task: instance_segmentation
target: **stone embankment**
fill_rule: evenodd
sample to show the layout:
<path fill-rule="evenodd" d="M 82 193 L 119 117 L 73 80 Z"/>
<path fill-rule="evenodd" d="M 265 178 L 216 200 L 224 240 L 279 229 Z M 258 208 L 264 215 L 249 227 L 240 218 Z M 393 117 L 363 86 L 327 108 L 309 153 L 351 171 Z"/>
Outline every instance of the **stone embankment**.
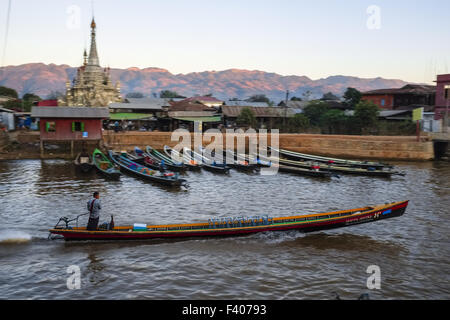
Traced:
<path fill-rule="evenodd" d="M 434 151 L 432 138 L 423 135 L 420 142 L 416 142 L 416 137 L 404 136 L 354 136 L 307 134 L 279 134 L 279 147 L 293 151 L 340 158 L 404 161 L 426 161 L 434 159 Z M 107 147 L 117 151 L 124 150 L 132 150 L 136 146 L 144 149 L 147 145 L 162 151 L 165 144 L 173 147 L 178 144 L 179 140 L 172 141 L 172 132 L 123 132 L 115 133 L 111 131 L 105 131 L 103 137 L 103 144 Z M 6 134 L 2 132 L 0 136 L 0 159 L 40 159 L 39 146 L 39 132 L 15 132 Z M 45 158 L 68 158 L 67 155 L 50 152 L 46 153 Z M 204 135 L 203 140 L 204 147 L 213 141 L 210 136 Z M 267 134 L 267 144 L 271 145 L 271 135 Z M 223 146 L 226 146 L 227 137 L 223 135 Z M 194 138 L 192 133 L 189 137 L 193 145 Z M 237 137 L 234 137 L 234 144 L 237 145 Z M 247 148 L 250 140 L 246 137 Z"/>
<path fill-rule="evenodd" d="M 420 142 L 417 142 L 416 137 L 406 136 L 355 136 L 308 134 L 279 134 L 279 147 L 293 151 L 326 156 L 354 159 L 394 160 L 405 161 L 426 161 L 434 159 L 433 141 L 426 136 L 422 137 Z M 148 145 L 160 150 L 166 145 L 173 147 L 179 143 L 178 141 L 172 141 L 172 133 L 168 132 L 124 132 L 114 133 L 109 131 L 104 134 L 104 141 L 105 145 L 117 151 L 124 150 L 131 150 L 136 146 L 144 148 Z M 211 140 L 206 135 L 203 139 L 204 145 L 208 145 Z M 267 140 L 270 145 L 271 137 L 269 133 Z M 223 145 L 226 146 L 226 137 L 224 137 Z M 193 143 L 193 136 L 191 133 L 191 142 Z"/>

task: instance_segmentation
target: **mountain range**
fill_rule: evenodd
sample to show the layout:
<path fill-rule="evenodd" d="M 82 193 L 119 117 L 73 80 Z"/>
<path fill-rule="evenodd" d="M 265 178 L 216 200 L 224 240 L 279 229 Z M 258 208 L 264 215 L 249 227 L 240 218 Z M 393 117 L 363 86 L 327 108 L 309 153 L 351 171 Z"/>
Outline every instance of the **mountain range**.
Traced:
<path fill-rule="evenodd" d="M 286 98 L 286 90 L 290 90 L 290 97 L 294 96 L 301 97 L 307 90 L 312 93 L 310 98 L 319 98 L 325 93 L 331 92 L 336 95 L 342 95 L 349 86 L 362 91 L 366 91 L 387 88 L 399 88 L 409 83 L 404 81 L 395 79 L 373 78 L 361 78 L 349 76 L 331 76 L 323 79 L 313 80 L 305 76 L 285 76 L 274 73 L 236 69 L 231 69 L 223 71 L 209 71 L 184 74 L 173 74 L 163 68 L 142 68 L 114 69 L 110 70 L 113 83 L 120 79 L 122 96 L 132 92 L 140 92 L 147 96 L 158 95 L 161 90 L 171 90 L 188 97 L 196 95 L 212 94 L 219 99 L 229 99 L 233 98 L 244 99 L 257 94 L 264 94 L 276 103 Z M 54 92 L 65 92 L 65 84 L 68 79 L 72 80 L 75 76 L 77 68 L 66 65 L 61 65 L 37 63 L 31 63 L 15 66 L 8 66 L 0 68 L 0 85 L 15 89 L 21 96 L 27 93 L 34 93 L 44 98 Z"/>

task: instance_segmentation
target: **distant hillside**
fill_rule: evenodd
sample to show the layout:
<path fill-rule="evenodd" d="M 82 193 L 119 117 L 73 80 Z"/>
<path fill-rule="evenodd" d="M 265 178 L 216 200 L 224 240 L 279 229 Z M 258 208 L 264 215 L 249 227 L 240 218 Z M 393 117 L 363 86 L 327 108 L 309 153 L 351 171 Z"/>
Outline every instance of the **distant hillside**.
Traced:
<path fill-rule="evenodd" d="M 113 83 L 120 79 L 123 97 L 130 92 L 141 92 L 148 96 L 154 93 L 158 93 L 162 90 L 171 90 L 185 96 L 202 95 L 211 93 L 219 99 L 236 98 L 244 99 L 256 94 L 264 94 L 277 103 L 285 98 L 286 90 L 290 90 L 290 95 L 301 97 L 303 93 L 309 90 L 313 93 L 313 97 L 321 97 L 323 93 L 331 92 L 341 96 L 348 86 L 364 91 L 386 88 L 398 88 L 404 86 L 408 82 L 380 78 L 366 79 L 347 76 L 332 76 L 325 79 L 313 80 L 305 76 L 284 76 L 274 73 L 233 69 L 222 71 L 212 71 L 175 75 L 164 69 L 156 68 L 130 68 L 128 69 L 111 69 Z M 8 66 L 0 69 L 0 86 L 6 86 L 16 89 L 20 95 L 31 92 L 44 98 L 53 91 L 65 92 L 65 83 L 67 79 L 73 79 L 76 73 L 76 68 L 64 65 L 36 63 L 14 66 Z"/>

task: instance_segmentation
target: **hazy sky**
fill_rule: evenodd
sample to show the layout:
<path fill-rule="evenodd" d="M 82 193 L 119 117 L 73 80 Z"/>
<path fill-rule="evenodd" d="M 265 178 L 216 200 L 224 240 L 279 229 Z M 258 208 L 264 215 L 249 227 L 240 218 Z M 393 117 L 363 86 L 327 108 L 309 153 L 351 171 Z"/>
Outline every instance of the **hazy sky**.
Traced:
<path fill-rule="evenodd" d="M 334 75 L 393 78 L 416 82 L 432 82 L 436 73 L 450 72 L 450 0 L 409 1 L 403 0 L 313 0 L 126 0 L 94 0 L 94 9 L 97 26 L 97 41 L 101 65 L 115 68 L 144 67 L 160 67 L 175 73 L 218 71 L 233 68 L 273 72 L 285 75 L 306 75 L 314 80 Z M 81 65 L 84 47 L 89 49 L 90 35 L 89 25 L 92 15 L 91 0 L 12 0 L 9 33 L 4 61 L 5 65 L 16 65 L 34 62 Z M 3 51 L 6 27 L 8 0 L 0 0 L 0 55 Z"/>

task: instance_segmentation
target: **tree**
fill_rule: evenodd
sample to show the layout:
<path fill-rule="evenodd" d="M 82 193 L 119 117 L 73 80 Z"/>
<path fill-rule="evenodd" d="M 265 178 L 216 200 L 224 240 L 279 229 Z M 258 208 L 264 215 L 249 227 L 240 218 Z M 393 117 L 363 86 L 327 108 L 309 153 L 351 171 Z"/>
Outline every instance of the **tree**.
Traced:
<path fill-rule="evenodd" d="M 236 121 L 238 125 L 245 126 L 255 127 L 256 125 L 256 119 L 255 115 L 251 109 L 247 107 L 246 107 L 242 109 Z"/>
<path fill-rule="evenodd" d="M 309 101 L 311 96 L 312 96 L 312 92 L 309 90 L 308 90 L 302 94 L 305 100 L 308 101 Z"/>
<path fill-rule="evenodd" d="M 22 100 L 27 101 L 35 102 L 37 101 L 41 101 L 42 99 L 38 96 L 33 93 L 27 93 L 23 95 Z"/>
<path fill-rule="evenodd" d="M 349 87 L 344 94 L 344 104 L 348 107 L 352 109 L 355 109 L 356 105 L 361 101 L 362 96 L 361 92 L 354 88 Z"/>
<path fill-rule="evenodd" d="M 288 126 L 290 132 L 298 132 L 303 131 L 309 127 L 310 123 L 309 119 L 303 114 L 299 113 L 292 116 L 294 117 L 289 118 Z"/>
<path fill-rule="evenodd" d="M 21 103 L 21 101 L 17 99 L 12 99 L 14 100 L 10 100 L 3 103 L 3 106 L 7 109 L 19 111 L 23 111 L 22 101 Z"/>
<path fill-rule="evenodd" d="M 294 101 L 303 101 L 301 98 L 294 96 L 289 100 Z"/>
<path fill-rule="evenodd" d="M 337 100 L 340 98 L 338 97 L 332 93 L 330 92 L 327 93 L 322 96 L 321 100 Z"/>
<path fill-rule="evenodd" d="M 41 98 L 33 93 L 26 93 L 22 98 L 22 108 L 24 111 L 25 112 L 30 112 L 34 103 L 42 100 Z"/>
<path fill-rule="evenodd" d="M 311 125 L 316 126 L 320 126 L 321 122 L 321 116 L 329 110 L 329 106 L 325 102 L 321 101 L 313 101 L 315 102 L 311 102 L 304 108 L 303 112 L 305 116 L 309 119 Z"/>
<path fill-rule="evenodd" d="M 131 92 L 127 94 L 126 97 L 127 98 L 134 98 L 139 99 L 144 98 L 144 95 L 140 92 Z"/>
<path fill-rule="evenodd" d="M 341 132 L 342 128 L 346 125 L 347 121 L 347 117 L 344 112 L 344 111 L 336 109 L 333 109 L 326 111 L 320 118 L 321 127 L 326 129 L 325 131 L 332 134 L 333 133 Z"/>
<path fill-rule="evenodd" d="M 2 86 L 0 86 L 0 96 L 4 96 L 11 97 L 17 99 L 18 99 L 18 95 L 17 91 L 11 88 L 6 87 Z"/>
<path fill-rule="evenodd" d="M 164 98 L 171 99 L 178 98 L 185 99 L 186 97 L 179 95 L 177 92 L 168 90 L 162 90 L 160 94 L 160 98 Z"/>
<path fill-rule="evenodd" d="M 257 94 L 259 95 L 254 95 L 247 99 L 248 102 L 266 102 L 268 104 L 272 103 L 271 102 L 269 98 L 266 95 L 262 94 Z"/>
<path fill-rule="evenodd" d="M 355 108 L 354 116 L 361 130 L 361 131 L 365 131 L 369 130 L 373 128 L 377 125 L 378 120 L 379 110 L 378 106 L 372 102 L 363 100 L 358 103 Z"/>

